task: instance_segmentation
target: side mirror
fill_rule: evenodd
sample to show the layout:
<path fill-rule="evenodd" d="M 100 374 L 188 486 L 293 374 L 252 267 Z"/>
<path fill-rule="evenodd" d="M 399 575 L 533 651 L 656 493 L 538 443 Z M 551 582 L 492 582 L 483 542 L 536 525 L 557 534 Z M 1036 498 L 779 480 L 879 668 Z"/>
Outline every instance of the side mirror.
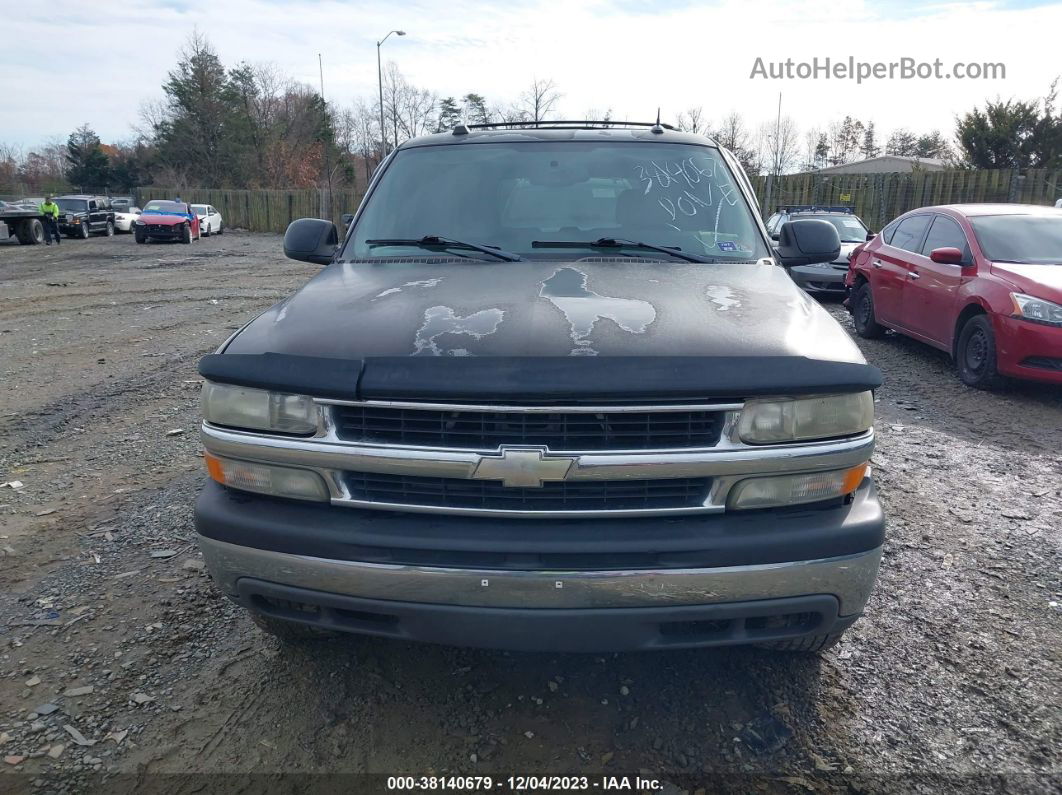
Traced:
<path fill-rule="evenodd" d="M 344 226 L 349 227 L 353 220 L 355 214 L 349 213 L 345 213 L 341 215 L 341 220 Z"/>
<path fill-rule="evenodd" d="M 933 262 L 944 264 L 962 265 L 963 254 L 961 250 L 955 247 L 941 247 L 931 251 L 930 258 Z"/>
<path fill-rule="evenodd" d="M 866 237 L 866 241 L 870 241 L 877 237 L 877 233 L 868 230 Z"/>
<path fill-rule="evenodd" d="M 286 230 L 283 243 L 284 253 L 288 258 L 323 265 L 329 264 L 334 257 L 339 241 L 337 228 L 333 222 L 315 218 L 303 218 L 292 222 Z"/>
<path fill-rule="evenodd" d="M 786 222 L 780 229 L 779 244 L 775 249 L 775 254 L 784 267 L 793 267 L 837 260 L 840 255 L 840 239 L 836 228 L 829 222 L 817 219 L 802 219 Z"/>

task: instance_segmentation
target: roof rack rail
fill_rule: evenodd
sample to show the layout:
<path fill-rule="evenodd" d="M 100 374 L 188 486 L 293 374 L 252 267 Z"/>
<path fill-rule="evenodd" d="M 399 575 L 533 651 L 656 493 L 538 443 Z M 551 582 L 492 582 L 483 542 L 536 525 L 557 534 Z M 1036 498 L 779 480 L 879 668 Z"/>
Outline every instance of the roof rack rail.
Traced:
<path fill-rule="evenodd" d="M 563 128 L 584 128 L 588 129 L 607 128 L 642 128 L 661 127 L 668 130 L 677 130 L 674 126 L 657 122 L 640 122 L 605 120 L 545 120 L 541 121 L 524 121 L 494 122 L 463 125 L 467 130 L 501 128 L 514 129 L 527 128 L 540 129 Z"/>
<path fill-rule="evenodd" d="M 854 210 L 851 206 L 841 205 L 834 206 L 820 205 L 800 205 L 782 204 L 777 207 L 777 212 L 788 212 L 792 213 L 809 212 L 832 212 L 853 214 Z"/>

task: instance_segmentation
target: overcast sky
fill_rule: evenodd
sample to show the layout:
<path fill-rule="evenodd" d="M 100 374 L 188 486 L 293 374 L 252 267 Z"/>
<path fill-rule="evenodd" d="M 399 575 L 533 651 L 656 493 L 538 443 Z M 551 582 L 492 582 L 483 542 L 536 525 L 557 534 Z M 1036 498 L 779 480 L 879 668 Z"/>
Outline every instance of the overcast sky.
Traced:
<path fill-rule="evenodd" d="M 1061 68 L 1062 3 L 1027 0 L 928 3 L 903 0 L 781 0 L 688 1 L 682 0 L 361 0 L 211 0 L 116 3 L 51 0 L 45 5 L 25 3 L 21 13 L 4 15 L 4 45 L 0 51 L 0 140 L 30 147 L 88 122 L 105 142 L 130 138 L 142 101 L 161 98 L 160 87 L 181 45 L 195 25 L 210 38 L 227 67 L 239 62 L 274 62 L 296 79 L 318 85 L 318 52 L 323 53 L 325 94 L 328 101 L 348 105 L 356 95 L 376 96 L 376 40 L 392 28 L 407 30 L 406 38 L 391 37 L 384 45 L 385 60 L 394 60 L 413 83 L 450 96 L 476 91 L 499 103 L 514 100 L 533 76 L 555 79 L 564 96 L 559 106 L 566 117 L 581 117 L 589 109 L 612 109 L 616 119 L 651 120 L 660 105 L 665 122 L 689 106 L 702 105 L 710 120 L 737 109 L 754 125 L 774 117 L 780 90 L 785 114 L 793 116 L 803 130 L 849 115 L 874 123 L 883 136 L 896 127 L 953 132 L 954 115 L 995 96 L 1040 97 Z M 887 61 L 907 56 L 919 60 L 1003 62 L 1006 80 L 873 80 L 857 85 L 854 81 L 749 79 L 756 59 L 808 61 L 811 57 Z"/>

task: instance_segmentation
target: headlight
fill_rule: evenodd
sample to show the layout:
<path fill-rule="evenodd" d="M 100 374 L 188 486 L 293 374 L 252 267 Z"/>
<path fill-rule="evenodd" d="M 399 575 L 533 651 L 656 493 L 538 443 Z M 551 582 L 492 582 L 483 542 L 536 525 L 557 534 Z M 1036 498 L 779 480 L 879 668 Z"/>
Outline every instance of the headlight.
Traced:
<path fill-rule="evenodd" d="M 201 405 L 204 418 L 211 423 L 226 426 L 294 434 L 312 434 L 317 429 L 317 412 L 313 400 L 307 396 L 271 392 L 263 390 L 208 382 L 203 387 Z"/>
<path fill-rule="evenodd" d="M 737 431 L 741 441 L 750 444 L 762 444 L 822 439 L 859 434 L 870 428 L 873 423 L 873 399 L 871 391 L 856 393 L 789 399 L 753 399 L 746 402 L 738 422 Z"/>
<path fill-rule="evenodd" d="M 753 478 L 740 481 L 731 488 L 727 502 L 728 509 L 758 509 L 823 501 L 851 494 L 869 474 L 869 466 L 862 464 L 850 469 L 813 473 Z"/>
<path fill-rule="evenodd" d="M 1062 306 L 1054 303 L 1025 294 L 1011 293 L 1016 315 L 1030 321 L 1056 326 L 1062 326 Z"/>
<path fill-rule="evenodd" d="M 211 478 L 221 484 L 232 488 L 275 496 L 316 501 L 329 501 L 329 492 L 321 476 L 310 470 L 242 461 L 219 457 L 206 453 L 204 457 L 207 469 Z"/>

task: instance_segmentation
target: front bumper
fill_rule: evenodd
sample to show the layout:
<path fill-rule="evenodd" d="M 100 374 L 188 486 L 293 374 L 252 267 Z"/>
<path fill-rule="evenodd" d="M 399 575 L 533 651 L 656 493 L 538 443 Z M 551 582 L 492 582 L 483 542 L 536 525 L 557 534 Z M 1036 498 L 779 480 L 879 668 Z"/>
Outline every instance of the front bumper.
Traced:
<path fill-rule="evenodd" d="M 1019 318 L 997 315 L 997 344 L 998 370 L 1008 376 L 1062 385 L 1062 328 L 1035 323 Z"/>
<path fill-rule="evenodd" d="M 810 266 L 798 266 L 789 269 L 791 277 L 798 286 L 810 293 L 816 293 L 845 294 L 845 277 L 849 269 L 846 262 L 841 269 L 838 264 L 831 264 L 825 268 Z"/>
<path fill-rule="evenodd" d="M 874 584 L 880 560 L 885 523 L 870 480 L 866 480 L 850 505 L 816 509 L 662 519 L 542 521 L 426 517 L 286 502 L 233 493 L 209 483 L 196 505 L 196 524 L 206 563 L 224 593 L 245 607 L 288 620 L 344 631 L 467 646 L 537 650 L 592 651 L 737 644 L 823 634 L 845 628 L 858 618 Z"/>
<path fill-rule="evenodd" d="M 180 240 L 183 234 L 183 225 L 156 225 L 146 224 L 142 226 L 134 226 L 133 229 L 145 237 L 160 240 Z"/>

